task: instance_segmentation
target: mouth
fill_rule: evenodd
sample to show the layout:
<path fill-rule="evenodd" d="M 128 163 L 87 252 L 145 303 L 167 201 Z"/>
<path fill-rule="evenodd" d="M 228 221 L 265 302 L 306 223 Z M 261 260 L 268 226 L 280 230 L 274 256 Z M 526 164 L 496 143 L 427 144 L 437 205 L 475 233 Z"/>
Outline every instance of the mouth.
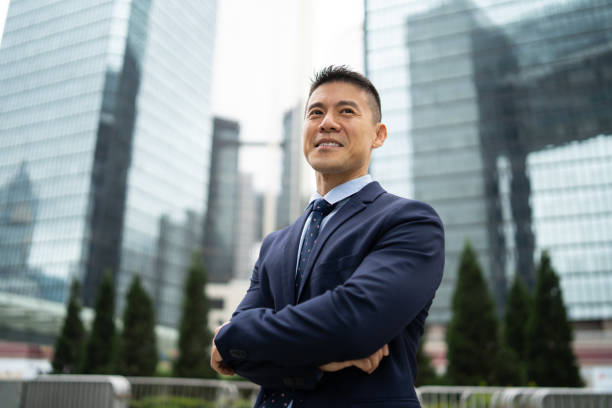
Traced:
<path fill-rule="evenodd" d="M 331 140 L 322 140 L 315 144 L 315 148 L 328 148 L 339 147 L 343 147 L 343 145 L 335 141 Z"/>

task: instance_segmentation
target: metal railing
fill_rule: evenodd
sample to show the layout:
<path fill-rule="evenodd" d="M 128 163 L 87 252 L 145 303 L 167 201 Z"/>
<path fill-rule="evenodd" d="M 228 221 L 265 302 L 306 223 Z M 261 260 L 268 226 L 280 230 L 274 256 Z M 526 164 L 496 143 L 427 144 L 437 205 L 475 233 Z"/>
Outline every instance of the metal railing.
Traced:
<path fill-rule="evenodd" d="M 52 376 L 42 376 L 30 381 L 25 381 L 22 386 L 21 403 L 21 408 L 70 408 L 74 407 L 103 408 L 128 408 L 130 401 L 130 385 L 125 377 L 117 376 L 101 376 L 93 375 L 89 376 L 75 375 L 54 375 Z"/>
<path fill-rule="evenodd" d="M 23 381 L 19 380 L 0 380 L 0 400 L 2 403 L 2 407 L 11 408 L 19 408 L 22 393 Z"/>
<path fill-rule="evenodd" d="M 47 375 L 31 380 L 0 380 L 0 407 L 5 408 L 164 408 L 244 408 L 253 406 L 259 389 L 257 385 L 244 381 L 203 380 L 197 379 L 146 377 L 101 376 L 85 375 Z"/>
<path fill-rule="evenodd" d="M 478 387 L 456 386 L 422 386 L 417 389 L 417 393 L 423 407 L 432 408 L 491 408 L 490 401 L 494 393 L 505 389 L 501 387 Z"/>
<path fill-rule="evenodd" d="M 0 381 L 0 407 L 5 408 L 74 408 L 78 407 L 97 408 L 244 408 L 253 406 L 260 387 L 249 382 L 174 378 L 68 375 L 49 375 L 26 381 L 10 380 Z M 598 391 L 580 388 L 493 387 L 435 386 L 424 386 L 416 389 L 423 408 L 612 408 L 612 391 Z"/>
<path fill-rule="evenodd" d="M 581 388 L 549 388 L 527 387 L 473 387 L 451 386 L 426 386 L 416 389 L 423 408 L 612 408 L 612 391 L 598 391 Z"/>

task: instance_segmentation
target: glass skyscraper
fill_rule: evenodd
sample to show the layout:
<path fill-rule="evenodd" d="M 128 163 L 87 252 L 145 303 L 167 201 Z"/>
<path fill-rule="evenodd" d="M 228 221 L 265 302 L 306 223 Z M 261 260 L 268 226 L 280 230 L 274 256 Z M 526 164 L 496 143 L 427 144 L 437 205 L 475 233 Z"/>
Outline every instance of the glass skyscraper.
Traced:
<path fill-rule="evenodd" d="M 215 117 L 213 123 L 212 159 L 210 167 L 209 202 L 205 225 L 204 244 L 204 256 L 208 281 L 217 283 L 222 282 L 227 282 L 233 278 L 239 227 L 238 223 L 239 193 L 239 186 L 240 180 L 238 166 L 240 143 L 240 125 L 236 121 Z"/>
<path fill-rule="evenodd" d="M 535 264 L 542 250 L 549 250 L 560 279 L 570 318 L 575 321 L 603 322 L 612 320 L 612 115 L 612 0 L 452 0 L 438 1 L 366 0 L 365 37 L 367 75 L 380 90 L 384 121 L 390 128 L 386 146 L 374 154 L 371 172 L 393 193 L 426 201 L 439 212 L 445 225 L 447 243 L 444 279 L 431 310 L 431 322 L 445 323 L 450 319 L 450 302 L 455 286 L 458 258 L 467 239 L 475 247 L 500 310 L 504 306 L 506 291 L 516 273 L 528 284 L 533 284 Z"/>
<path fill-rule="evenodd" d="M 134 273 L 140 275 L 156 306 L 158 323 L 174 327 L 179 321 L 184 276 L 193 251 L 201 249 L 204 211 L 206 207 L 211 135 L 211 108 L 210 95 L 216 11 L 215 0 L 187 0 L 179 3 L 147 0 L 11 0 L 0 50 L 0 296 L 37 297 L 64 303 L 72 277 L 81 280 L 85 306 L 92 306 L 103 274 L 108 270 L 115 278 L 119 311 Z"/>

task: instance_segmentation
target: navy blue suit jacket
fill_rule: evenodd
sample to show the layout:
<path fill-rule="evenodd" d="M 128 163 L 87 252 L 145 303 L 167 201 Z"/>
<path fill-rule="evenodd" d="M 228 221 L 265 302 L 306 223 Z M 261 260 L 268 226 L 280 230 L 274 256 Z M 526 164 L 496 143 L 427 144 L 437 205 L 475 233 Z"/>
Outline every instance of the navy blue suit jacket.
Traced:
<path fill-rule="evenodd" d="M 433 209 L 422 202 L 401 198 L 388 193 L 376 182 L 372 182 L 348 199 L 322 230 L 305 269 L 301 285 L 295 294 L 294 288 L 297 253 L 302 229 L 308 215 L 304 213 L 293 225 L 269 235 L 264 241 L 254 269 L 249 290 L 228 324 L 219 331 L 215 343 L 224 361 L 241 375 L 263 386 L 257 406 L 263 393 L 281 390 L 293 390 L 295 407 L 419 407 L 413 386 L 416 373 L 416 352 L 430 304 L 441 281 L 444 261 L 444 239 L 442 223 Z M 323 364 L 361 358 L 371 355 L 385 344 L 389 344 L 390 353 L 370 376 L 353 366 L 334 373 L 324 373 L 316 368 Z"/>

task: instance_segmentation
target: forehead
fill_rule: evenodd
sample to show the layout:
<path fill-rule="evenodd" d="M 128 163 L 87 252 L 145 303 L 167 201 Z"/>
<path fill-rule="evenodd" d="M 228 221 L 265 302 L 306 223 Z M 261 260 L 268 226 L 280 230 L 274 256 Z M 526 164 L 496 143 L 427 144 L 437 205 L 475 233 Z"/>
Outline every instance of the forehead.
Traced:
<path fill-rule="evenodd" d="M 336 81 L 334 82 L 328 82 L 321 85 L 315 89 L 309 98 L 307 106 L 313 103 L 321 103 L 325 104 L 328 103 L 332 104 L 341 100 L 350 100 L 360 104 L 367 105 L 367 93 L 359 87 L 349 82 Z"/>

